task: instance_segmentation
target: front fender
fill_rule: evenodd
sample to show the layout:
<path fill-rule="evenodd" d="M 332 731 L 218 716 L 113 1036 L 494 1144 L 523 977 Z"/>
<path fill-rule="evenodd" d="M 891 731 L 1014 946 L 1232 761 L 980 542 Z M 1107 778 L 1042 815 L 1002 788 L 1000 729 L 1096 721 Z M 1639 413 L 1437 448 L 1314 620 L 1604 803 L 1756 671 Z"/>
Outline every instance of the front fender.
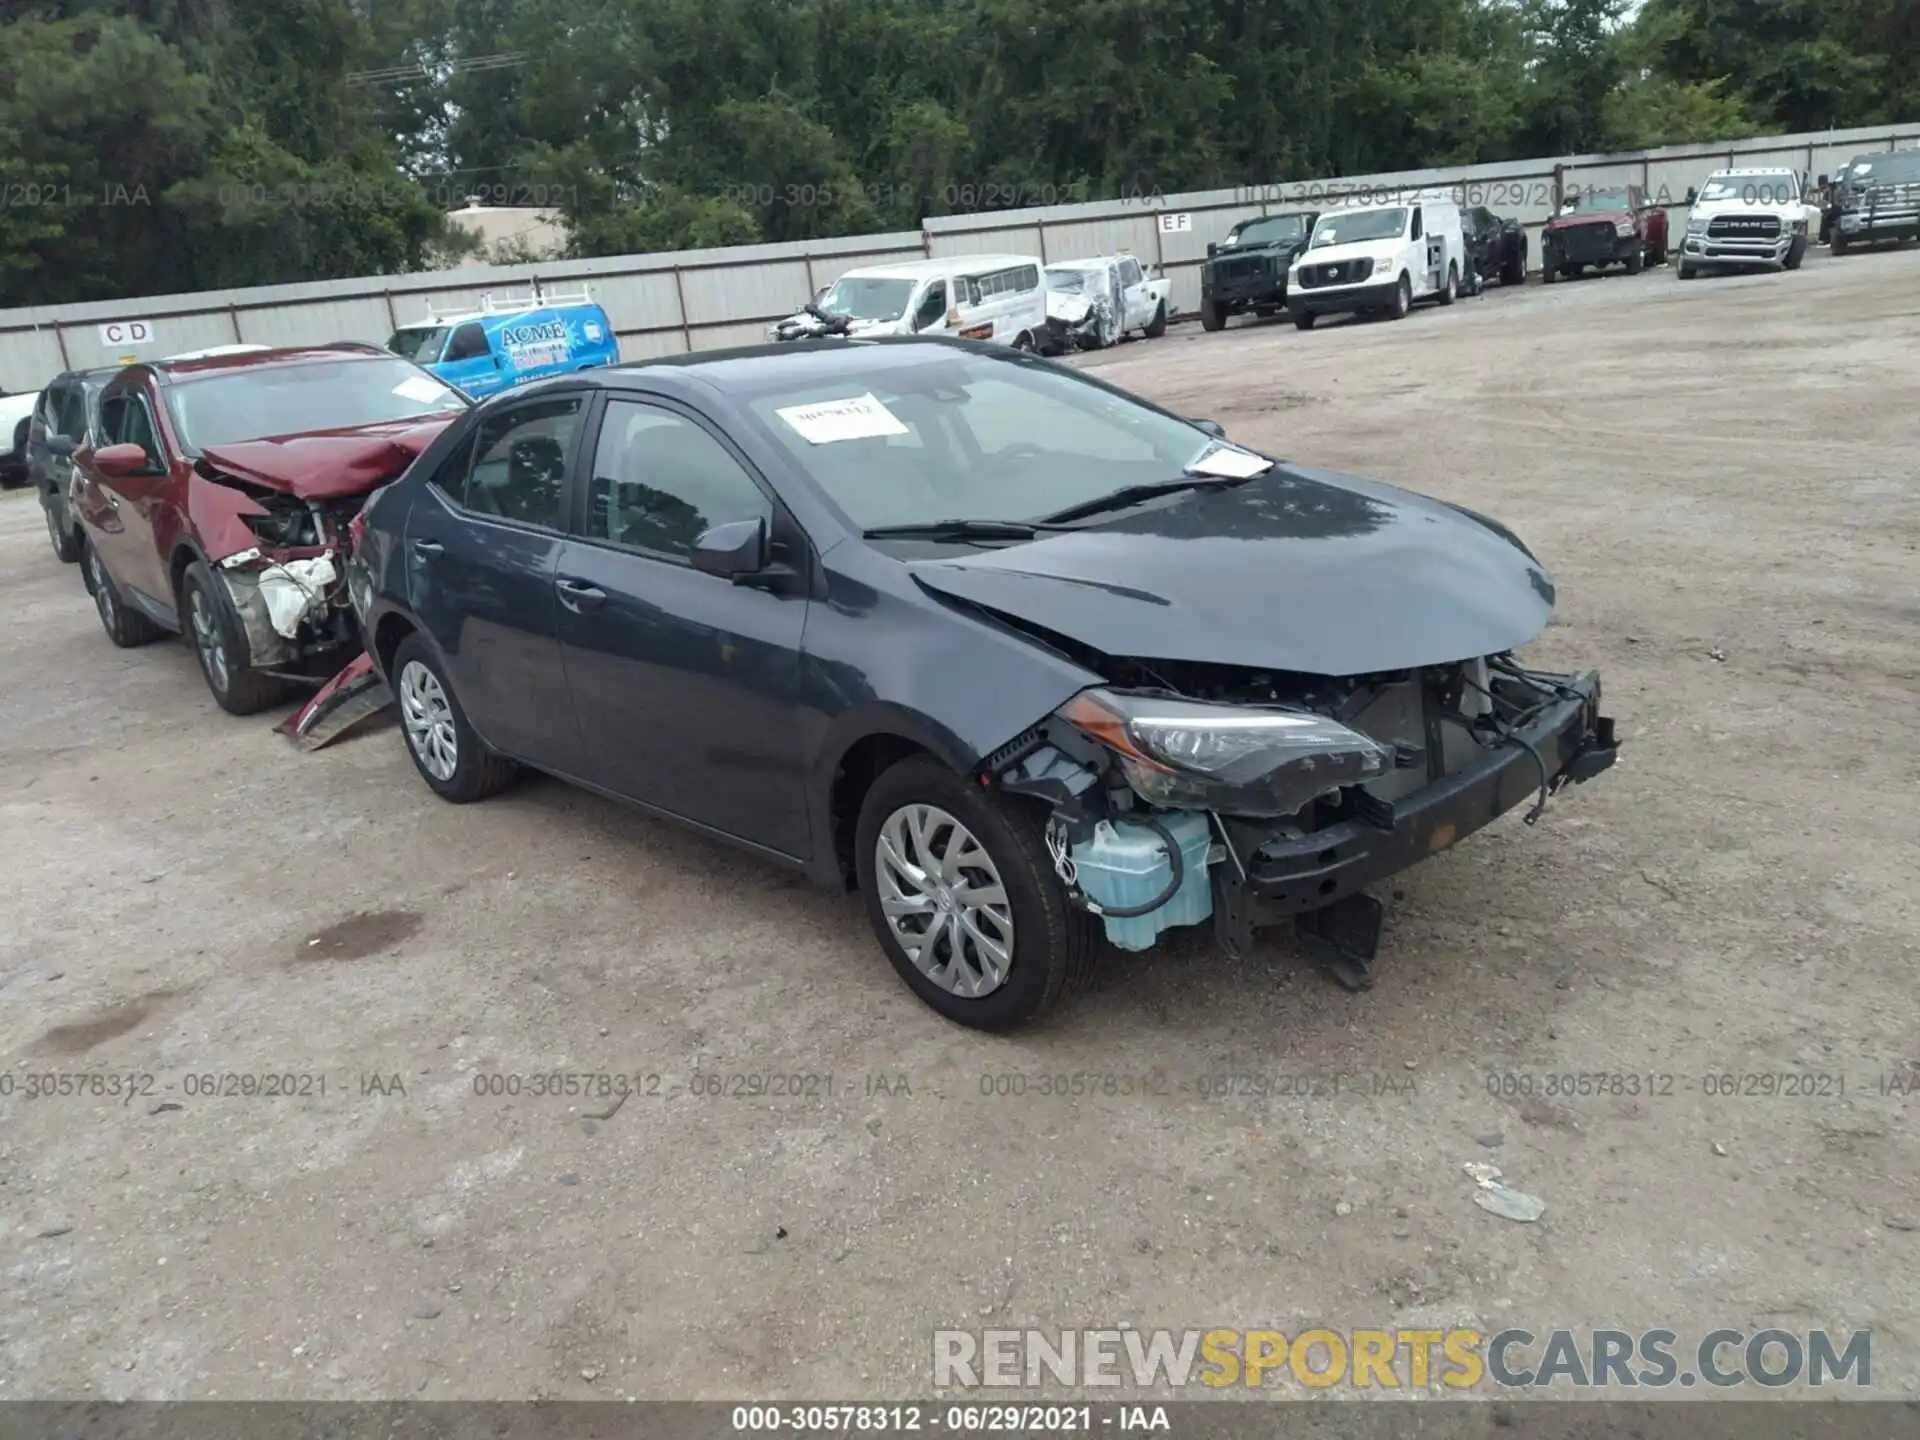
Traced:
<path fill-rule="evenodd" d="M 268 513 L 264 507 L 238 488 L 211 480 L 194 473 L 187 480 L 187 509 L 191 534 L 197 538 L 204 559 L 215 564 L 235 554 L 259 547 L 260 541 L 242 517 Z"/>

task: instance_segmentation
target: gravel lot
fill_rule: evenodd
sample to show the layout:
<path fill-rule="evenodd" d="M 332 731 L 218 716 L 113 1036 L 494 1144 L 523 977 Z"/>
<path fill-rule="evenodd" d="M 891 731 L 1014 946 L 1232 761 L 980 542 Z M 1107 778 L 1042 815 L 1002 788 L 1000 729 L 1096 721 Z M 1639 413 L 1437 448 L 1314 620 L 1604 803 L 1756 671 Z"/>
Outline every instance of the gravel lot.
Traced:
<path fill-rule="evenodd" d="M 478 808 L 442 805 L 420 785 L 390 727 L 309 756 L 214 707 L 184 647 L 111 648 L 73 569 L 53 561 L 30 494 L 0 496 L 0 1063 L 13 1075 L 91 1071 L 156 1077 L 139 1100 L 0 1097 L 0 1397 L 906 1397 L 930 1393 L 934 1327 L 1383 1326 L 1874 1327 L 1879 1392 L 1920 1395 L 1920 1136 L 1900 1082 L 1918 1084 L 1920 681 L 1920 250 L 1810 260 L 1801 273 L 1676 283 L 1671 270 L 1489 295 L 1400 323 L 1191 327 L 1088 360 L 1105 376 L 1289 458 L 1388 478 L 1498 515 L 1555 569 L 1562 609 L 1532 659 L 1602 672 L 1627 746 L 1615 771 L 1560 798 L 1534 830 L 1511 818 L 1402 879 L 1373 992 L 1345 994 L 1282 940 L 1235 964 L 1196 941 L 1107 964 L 1092 994 L 1045 1029 L 996 1041 L 942 1023 L 893 978 L 856 903 L 554 782 L 535 779 Z M 591 1120 L 607 1101 L 476 1095 L 476 1076 L 560 1071 L 661 1074 L 665 1091 Z M 1530 1227 L 1476 1209 L 1464 1163 L 1490 1160 L 1549 1209 Z M 1565 1073 L 1676 1077 L 1667 1094 L 1493 1095 Z M 267 1073 L 325 1078 L 324 1096 L 202 1096 L 188 1076 Z M 685 1093 L 693 1074 L 832 1076 L 798 1099 Z M 1035 1094 L 1042 1074 L 1159 1075 L 1167 1094 L 1082 1098 Z M 1704 1076 L 1843 1076 L 1845 1094 L 1717 1096 Z M 1346 1078 L 1338 1095 L 1258 1094 L 1256 1077 Z M 994 1075 L 1031 1076 L 1026 1095 L 981 1093 Z"/>

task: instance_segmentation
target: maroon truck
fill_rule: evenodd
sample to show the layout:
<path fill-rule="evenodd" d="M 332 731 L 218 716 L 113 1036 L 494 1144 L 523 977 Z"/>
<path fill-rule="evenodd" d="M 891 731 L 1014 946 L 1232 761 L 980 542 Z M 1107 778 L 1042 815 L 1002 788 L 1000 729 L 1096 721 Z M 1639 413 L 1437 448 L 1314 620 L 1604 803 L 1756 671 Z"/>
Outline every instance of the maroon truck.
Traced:
<path fill-rule="evenodd" d="M 1545 227 L 1540 247 L 1544 284 L 1579 276 L 1589 265 L 1597 270 L 1618 264 L 1630 274 L 1640 273 L 1645 266 L 1664 264 L 1668 253 L 1668 218 L 1664 208 L 1649 201 L 1641 185 L 1626 185 L 1567 193 L 1557 214 Z"/>

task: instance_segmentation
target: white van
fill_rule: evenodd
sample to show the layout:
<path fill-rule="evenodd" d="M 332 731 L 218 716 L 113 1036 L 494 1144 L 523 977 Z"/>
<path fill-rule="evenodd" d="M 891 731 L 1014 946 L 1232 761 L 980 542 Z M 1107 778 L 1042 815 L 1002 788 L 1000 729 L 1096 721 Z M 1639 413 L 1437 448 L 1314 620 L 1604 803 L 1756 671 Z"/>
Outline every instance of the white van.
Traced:
<path fill-rule="evenodd" d="M 1298 329 L 1311 329 L 1321 315 L 1379 313 L 1403 319 L 1414 303 L 1428 300 L 1450 306 L 1458 295 L 1466 252 L 1459 206 L 1450 196 L 1414 195 L 1388 203 L 1370 202 L 1327 211 L 1316 222 L 1309 243 L 1291 264 L 1287 288 L 1288 304 Z"/>
<path fill-rule="evenodd" d="M 1017 255 L 968 255 L 858 267 L 843 274 L 814 305 L 822 314 L 846 321 L 845 333 L 854 336 L 937 334 L 1000 343 L 1027 350 L 1037 349 L 1047 333 L 1047 309 L 1041 262 L 1037 257 Z M 803 312 L 769 329 L 770 339 L 799 339 L 827 332 L 813 317 Z"/>

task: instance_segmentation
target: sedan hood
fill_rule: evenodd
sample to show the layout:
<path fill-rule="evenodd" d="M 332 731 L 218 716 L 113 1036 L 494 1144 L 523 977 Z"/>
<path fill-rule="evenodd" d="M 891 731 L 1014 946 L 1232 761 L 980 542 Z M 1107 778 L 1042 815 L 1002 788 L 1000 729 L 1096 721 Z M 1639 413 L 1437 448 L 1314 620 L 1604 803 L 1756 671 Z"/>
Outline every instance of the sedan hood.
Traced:
<path fill-rule="evenodd" d="M 204 449 L 195 468 L 204 473 L 210 469 L 262 487 L 314 501 L 364 494 L 398 477 L 432 442 L 459 412 L 358 427 L 247 441 Z"/>
<path fill-rule="evenodd" d="M 915 578 L 928 590 L 1021 619 L 1109 655 L 1230 665 L 1324 676 L 1363 675 L 1458 661 L 1518 648 L 1545 629 L 1556 597 L 1549 574 L 1516 537 L 1494 522 L 1392 485 L 1283 464 L 1243 485 L 1220 491 L 1200 491 L 1090 527 L 964 558 L 913 562 Z"/>

